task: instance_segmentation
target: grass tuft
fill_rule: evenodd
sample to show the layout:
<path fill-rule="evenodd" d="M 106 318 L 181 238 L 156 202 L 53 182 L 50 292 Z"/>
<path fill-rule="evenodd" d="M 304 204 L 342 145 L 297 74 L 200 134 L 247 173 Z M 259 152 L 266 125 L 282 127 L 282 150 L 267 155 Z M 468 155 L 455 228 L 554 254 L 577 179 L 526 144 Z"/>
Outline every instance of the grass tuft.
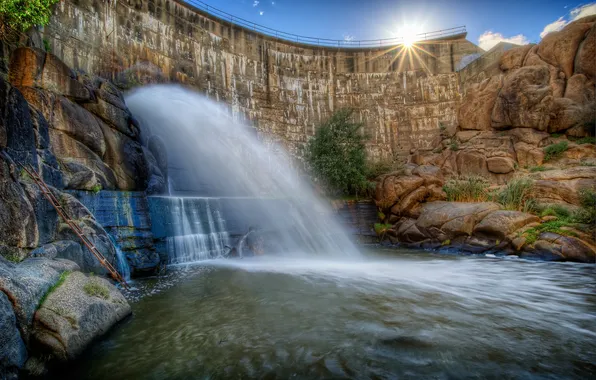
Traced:
<path fill-rule="evenodd" d="M 568 142 L 566 141 L 561 141 L 561 142 L 553 144 L 550 145 L 544 148 L 545 156 L 544 161 L 547 161 L 558 158 L 568 149 Z"/>
<path fill-rule="evenodd" d="M 547 171 L 552 169 L 550 169 L 545 167 L 541 165 L 540 166 L 536 166 L 532 167 L 529 169 L 531 173 L 538 172 L 542 172 Z"/>
<path fill-rule="evenodd" d="M 89 280 L 84 286 L 83 290 L 90 296 L 94 296 L 100 298 L 106 299 L 106 301 L 109 297 L 109 291 L 105 286 L 94 280 Z"/>
<path fill-rule="evenodd" d="M 575 141 L 576 143 L 580 145 L 585 144 L 596 144 L 596 137 L 584 137 Z"/>
<path fill-rule="evenodd" d="M 537 207 L 536 202 L 533 197 L 533 192 L 534 184 L 532 180 L 525 178 L 511 179 L 507 184 L 496 196 L 496 201 L 503 205 L 506 210 L 510 210 L 528 212 L 535 212 Z"/>
<path fill-rule="evenodd" d="M 454 202 L 483 202 L 489 199 L 488 189 L 489 185 L 488 181 L 485 178 L 477 176 L 464 176 L 451 179 L 443 186 L 443 189 L 447 195 L 447 200 Z"/>
<path fill-rule="evenodd" d="M 393 225 L 389 224 L 376 223 L 374 226 L 375 231 L 378 236 L 381 236 L 385 234 L 392 226 Z"/>
<path fill-rule="evenodd" d="M 57 282 L 49 288 L 39 301 L 38 308 L 41 307 L 46 300 L 48 296 L 52 293 L 63 284 L 68 276 L 70 275 L 71 271 L 66 271 L 62 272 Z"/>

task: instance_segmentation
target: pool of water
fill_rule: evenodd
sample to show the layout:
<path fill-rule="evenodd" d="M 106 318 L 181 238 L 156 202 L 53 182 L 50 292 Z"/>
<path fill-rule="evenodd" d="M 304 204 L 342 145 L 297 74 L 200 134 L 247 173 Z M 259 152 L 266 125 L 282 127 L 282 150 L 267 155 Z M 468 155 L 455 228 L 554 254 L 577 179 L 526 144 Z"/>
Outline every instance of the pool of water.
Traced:
<path fill-rule="evenodd" d="M 119 326 L 58 377 L 77 379 L 289 379 L 347 378 L 362 379 L 426 378 L 588 378 L 596 375 L 596 271 L 593 265 L 533 262 L 491 258 L 447 256 L 393 249 L 370 252 L 365 259 L 345 261 L 304 258 L 258 258 L 204 262 L 196 275 L 188 276 L 164 291 L 144 298 L 133 304 L 134 316 Z"/>

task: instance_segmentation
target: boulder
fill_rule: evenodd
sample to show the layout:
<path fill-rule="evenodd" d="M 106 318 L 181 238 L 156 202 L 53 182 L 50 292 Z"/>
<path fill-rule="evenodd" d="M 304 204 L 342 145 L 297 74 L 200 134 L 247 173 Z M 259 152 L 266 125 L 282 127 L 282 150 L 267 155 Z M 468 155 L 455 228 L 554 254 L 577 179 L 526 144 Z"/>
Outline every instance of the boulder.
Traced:
<path fill-rule="evenodd" d="M 589 79 L 586 75 L 582 74 L 574 74 L 567 82 L 564 96 L 578 104 L 593 104 L 595 99 L 594 81 Z"/>
<path fill-rule="evenodd" d="M 33 316 L 38 307 L 41 300 L 48 291 L 59 279 L 62 273 L 66 271 L 74 271 L 79 269 L 77 265 L 70 261 L 61 259 L 33 258 L 29 258 L 18 264 L 10 263 L 4 260 L 0 259 L 0 293 L 4 292 L 12 302 L 13 309 L 22 333 L 24 333 L 24 340 L 27 341 L 29 336 L 29 327 L 33 320 Z"/>
<path fill-rule="evenodd" d="M 594 117 L 595 113 L 594 108 L 595 103 L 589 103 L 581 104 L 567 98 L 555 98 L 552 103 L 551 113 L 551 117 L 549 121 L 548 130 L 551 133 L 562 132 L 573 127 L 593 124 L 596 120 Z"/>
<path fill-rule="evenodd" d="M 419 228 L 428 229 L 432 227 L 437 227 L 451 236 L 464 235 L 471 235 L 475 226 L 488 214 L 501 208 L 498 204 L 490 202 L 469 203 L 449 202 L 438 201 L 429 203 L 422 206 L 421 214 L 416 223 Z"/>
<path fill-rule="evenodd" d="M 376 188 L 375 199 L 377 206 L 385 208 L 389 208 L 410 192 L 424 184 L 424 179 L 420 177 L 412 175 L 407 175 L 403 176 L 390 174 L 382 177 Z"/>
<path fill-rule="evenodd" d="M 587 34 L 584 39 L 580 44 L 575 60 L 575 73 L 585 74 L 589 79 L 596 79 L 596 63 L 594 58 L 596 57 L 596 23 L 594 23 Z"/>
<path fill-rule="evenodd" d="M 533 145 L 528 144 L 522 141 L 521 141 L 513 145 L 516 153 L 517 160 L 520 166 L 526 168 L 535 166 L 539 166 L 543 164 L 545 155 L 544 150 Z"/>
<path fill-rule="evenodd" d="M 471 87 L 467 92 L 458 111 L 458 119 L 461 128 L 465 130 L 491 130 L 491 112 L 495 104 L 501 83 L 499 77 L 492 77 L 475 86 Z"/>
<path fill-rule="evenodd" d="M 5 294 L 0 291 L 0 378 L 5 379 L 17 379 L 19 369 L 23 367 L 27 358 L 27 353 L 25 345 L 21 337 L 16 321 L 11 302 Z M 3 260 L 0 256 L 0 261 Z"/>
<path fill-rule="evenodd" d="M 531 48 L 536 45 L 530 44 L 517 47 L 508 50 L 504 52 L 500 59 L 499 63 L 499 67 L 501 71 L 508 71 L 513 69 L 517 69 L 523 66 L 524 59 Z"/>
<path fill-rule="evenodd" d="M 32 251 L 30 255 L 32 257 L 44 257 L 52 259 L 57 258 L 67 259 L 76 263 L 83 272 L 95 272 L 98 268 L 98 261 L 88 252 L 84 252 L 81 244 L 71 240 L 60 240 L 49 243 Z"/>
<path fill-rule="evenodd" d="M 526 66 L 512 72 L 505 76 L 501 90 L 496 98 L 495 105 L 492 111 L 492 126 L 496 128 L 519 127 L 532 128 L 545 131 L 550 120 L 550 111 L 553 100 L 553 91 L 550 85 L 550 72 L 548 66 Z"/>
<path fill-rule="evenodd" d="M 586 33 L 590 28 L 592 24 L 580 22 L 572 22 L 560 31 L 552 32 L 548 34 L 543 38 L 538 46 L 537 54 L 543 59 L 550 64 L 561 68 L 565 74 L 566 78 L 570 78 L 573 74 L 574 68 L 574 63 L 580 42 L 583 40 Z M 592 55 L 591 59 L 595 58 Z"/>
<path fill-rule="evenodd" d="M 88 345 L 95 339 L 103 335 L 113 326 L 131 313 L 131 308 L 122 294 L 108 280 L 94 276 L 87 276 L 79 272 L 75 272 L 68 275 L 63 284 L 56 289 L 48 296 L 35 315 L 32 330 L 32 339 L 38 348 L 37 355 L 42 356 L 46 355 L 59 360 L 71 360 L 79 356 Z"/>
<path fill-rule="evenodd" d="M 538 147 L 543 147 L 547 145 L 550 137 L 550 134 L 546 132 L 542 132 L 531 128 L 514 128 L 507 132 L 513 139 L 514 143 L 521 142 Z"/>
<path fill-rule="evenodd" d="M 37 167 L 36 140 L 29 107 L 27 102 L 20 91 L 1 78 L 0 79 L 0 132 L 0 143 L 7 151 L 13 159 L 24 164 L 30 164 Z"/>
<path fill-rule="evenodd" d="M 457 166 L 457 170 L 458 174 L 463 175 L 470 175 L 487 176 L 489 175 L 486 156 L 480 151 L 475 149 L 467 149 L 462 151 L 458 152 L 456 159 Z"/>
<path fill-rule="evenodd" d="M 493 173 L 502 174 L 512 173 L 515 169 L 515 161 L 508 157 L 492 157 L 487 159 L 487 166 L 489 171 Z"/>
<path fill-rule="evenodd" d="M 587 243 L 577 238 L 569 236 L 563 236 L 558 234 L 546 232 L 540 235 L 538 240 L 534 245 L 534 249 L 538 251 L 547 251 L 554 255 L 559 255 L 565 260 L 570 261 L 588 263 L 595 263 L 596 259 L 596 249 Z"/>
<path fill-rule="evenodd" d="M 539 222 L 541 219 L 534 215 L 517 211 L 500 210 L 489 213 L 480 223 L 478 223 L 473 231 L 475 235 L 483 236 L 501 240 L 505 239 L 510 234 L 531 223 Z"/>

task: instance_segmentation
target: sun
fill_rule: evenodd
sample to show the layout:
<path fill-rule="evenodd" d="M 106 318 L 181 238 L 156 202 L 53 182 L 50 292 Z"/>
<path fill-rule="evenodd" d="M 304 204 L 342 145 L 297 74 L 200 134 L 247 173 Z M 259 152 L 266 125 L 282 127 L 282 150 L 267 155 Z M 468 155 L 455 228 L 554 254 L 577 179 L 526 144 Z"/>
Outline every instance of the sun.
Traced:
<path fill-rule="evenodd" d="M 410 48 L 418 39 L 418 32 L 419 34 L 418 28 L 411 25 L 406 25 L 399 29 L 399 35 L 402 39 L 404 47 Z"/>

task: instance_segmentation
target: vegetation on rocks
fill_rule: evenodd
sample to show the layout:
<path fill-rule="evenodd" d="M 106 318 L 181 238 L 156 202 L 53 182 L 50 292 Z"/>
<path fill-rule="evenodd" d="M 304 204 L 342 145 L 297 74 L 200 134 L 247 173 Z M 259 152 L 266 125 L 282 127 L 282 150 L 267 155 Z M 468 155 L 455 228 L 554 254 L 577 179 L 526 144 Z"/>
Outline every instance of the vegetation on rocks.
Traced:
<path fill-rule="evenodd" d="M 63 272 L 62 272 L 57 282 L 49 288 L 39 301 L 39 308 L 44 303 L 48 296 L 52 293 L 64 283 L 67 278 L 72 272 L 70 271 L 65 271 Z"/>
<path fill-rule="evenodd" d="M 555 159 L 560 157 L 568 148 L 568 142 L 566 141 L 560 141 L 562 142 L 555 143 L 548 146 L 544 148 L 544 154 L 545 152 L 544 161 L 547 161 Z"/>
<path fill-rule="evenodd" d="M 109 290 L 104 286 L 96 281 L 92 280 L 91 280 L 85 284 L 83 288 L 86 294 L 90 295 L 88 296 L 93 296 L 105 299 L 109 299 Z"/>
<path fill-rule="evenodd" d="M 0 0 L 0 17 L 3 24 L 11 28 L 23 31 L 27 30 L 33 26 L 38 25 L 46 25 L 49 21 L 52 10 L 52 6 L 60 0 Z M 2 30 L 0 37 L 4 35 Z"/>
<path fill-rule="evenodd" d="M 442 187 L 447 196 L 447 201 L 458 202 L 483 202 L 489 200 L 489 194 L 488 190 L 489 186 L 489 182 L 485 178 L 478 176 L 463 176 L 451 179 Z"/>
<path fill-rule="evenodd" d="M 536 203 L 532 195 L 534 185 L 532 180 L 525 178 L 517 178 L 509 181 L 505 187 L 496 195 L 496 201 L 501 204 L 506 210 L 510 210 L 526 212 L 531 212 L 536 210 Z"/>

